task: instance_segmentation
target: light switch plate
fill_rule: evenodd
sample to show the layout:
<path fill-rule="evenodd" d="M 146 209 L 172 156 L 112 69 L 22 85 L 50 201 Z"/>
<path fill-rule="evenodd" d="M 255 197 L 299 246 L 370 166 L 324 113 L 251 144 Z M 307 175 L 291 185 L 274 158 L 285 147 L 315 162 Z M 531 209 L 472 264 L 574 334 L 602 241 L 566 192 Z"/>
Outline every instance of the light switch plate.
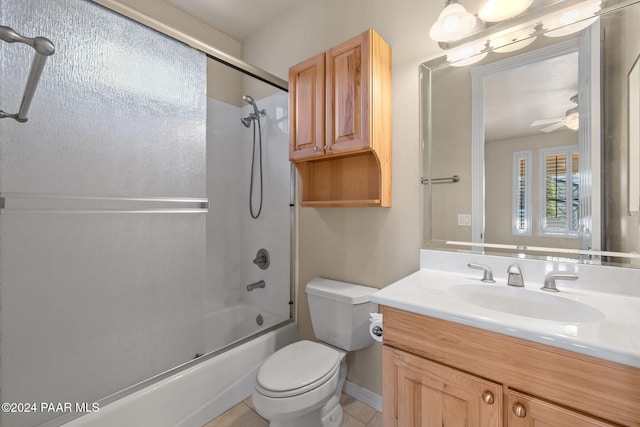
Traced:
<path fill-rule="evenodd" d="M 471 226 L 471 215 L 469 214 L 458 214 L 458 226 Z"/>

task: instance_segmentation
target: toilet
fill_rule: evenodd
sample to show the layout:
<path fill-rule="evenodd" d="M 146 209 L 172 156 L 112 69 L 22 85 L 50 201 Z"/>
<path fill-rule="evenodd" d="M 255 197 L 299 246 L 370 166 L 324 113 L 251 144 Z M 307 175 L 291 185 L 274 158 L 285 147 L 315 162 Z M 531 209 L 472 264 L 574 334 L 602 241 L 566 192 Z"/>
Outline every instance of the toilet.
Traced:
<path fill-rule="evenodd" d="M 320 278 L 315 278 L 306 285 L 306 291 L 314 333 L 320 342 L 298 341 L 283 348 L 267 358 L 258 371 L 252 399 L 256 411 L 270 422 L 270 427 L 340 427 L 343 420 L 343 411 L 339 401 L 347 374 L 346 353 L 368 347 L 373 341 L 368 331 L 369 313 L 377 312 L 378 305 L 370 302 L 370 296 L 378 289 Z"/>

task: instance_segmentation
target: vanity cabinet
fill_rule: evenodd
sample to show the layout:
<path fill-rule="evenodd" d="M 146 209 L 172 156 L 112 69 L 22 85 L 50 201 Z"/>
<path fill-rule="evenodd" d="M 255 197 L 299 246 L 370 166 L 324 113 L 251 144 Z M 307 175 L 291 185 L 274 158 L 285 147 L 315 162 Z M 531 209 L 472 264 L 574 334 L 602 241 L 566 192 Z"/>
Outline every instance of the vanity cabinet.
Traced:
<path fill-rule="evenodd" d="M 302 206 L 391 206 L 391 49 L 373 29 L 364 33 L 290 68 L 289 73 L 289 114 L 290 130 L 289 157 L 296 167 L 301 177 L 301 188 Z"/>
<path fill-rule="evenodd" d="M 403 351 L 384 346 L 384 357 L 394 366 L 394 394 L 397 405 L 395 409 L 396 419 L 393 424 L 384 424 L 391 426 L 413 427 L 424 426 L 502 426 L 502 389 L 500 385 L 433 362 Z"/>
<path fill-rule="evenodd" d="M 640 426 L 640 369 L 456 323 L 383 306 L 384 326 L 383 364 L 383 418 L 385 427 L 427 427 L 447 425 L 508 427 L 551 426 L 555 427 L 600 426 Z"/>

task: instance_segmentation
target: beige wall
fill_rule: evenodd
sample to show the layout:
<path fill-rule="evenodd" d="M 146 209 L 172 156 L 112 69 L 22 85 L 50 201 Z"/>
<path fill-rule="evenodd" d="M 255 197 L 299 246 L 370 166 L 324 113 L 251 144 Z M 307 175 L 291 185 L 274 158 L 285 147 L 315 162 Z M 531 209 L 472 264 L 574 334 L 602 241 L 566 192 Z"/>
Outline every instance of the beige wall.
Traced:
<path fill-rule="evenodd" d="M 325 0 L 321 1 L 304 1 L 245 41 L 243 48 L 244 60 L 287 80 L 289 67 L 370 28 L 374 28 L 391 46 L 393 55 L 393 206 L 389 208 L 303 208 L 299 214 L 299 256 L 297 305 L 300 338 L 314 339 L 303 286 L 313 277 L 320 276 L 381 288 L 417 270 L 419 266 L 420 231 L 419 138 L 419 90 L 418 68 L 420 63 L 437 55 L 437 46 L 427 38 L 430 22 L 436 18 L 442 7 L 441 1 L 375 0 Z M 350 355 L 349 380 L 376 393 L 381 393 L 381 349 L 379 343 Z"/>
<path fill-rule="evenodd" d="M 578 145 L 578 131 L 557 131 L 546 134 L 542 133 L 532 136 L 494 141 L 486 141 L 485 146 L 485 242 L 515 245 L 578 249 L 579 245 L 578 239 L 568 239 L 539 236 L 540 227 L 538 210 L 540 201 L 539 192 L 539 149 L 573 145 Z M 527 150 L 532 150 L 531 178 L 533 230 L 532 236 L 512 236 L 513 166 L 513 152 Z"/>
<path fill-rule="evenodd" d="M 458 183 L 443 183 L 432 186 L 432 218 L 433 224 L 432 239 L 439 240 L 471 241 L 471 226 L 458 226 L 458 214 L 471 215 L 471 86 L 470 67 L 447 67 L 433 72 L 432 102 L 432 135 L 431 162 L 425 149 L 425 164 L 430 164 L 432 178 L 442 178 L 457 175 L 461 177 Z"/>
<path fill-rule="evenodd" d="M 633 63 L 640 53 L 640 37 L 638 37 L 638 22 L 640 22 L 640 3 L 628 8 L 624 18 L 619 13 L 604 17 L 602 25 L 606 28 L 604 47 L 604 90 L 606 102 L 604 106 L 605 115 L 604 119 L 605 123 L 603 147 L 605 167 L 603 177 L 604 187 L 603 202 L 604 206 L 605 236 L 602 249 L 611 251 L 640 253 L 640 216 L 628 216 L 627 193 L 628 189 L 627 180 L 628 167 L 627 160 L 628 137 L 627 110 L 627 76 Z"/>

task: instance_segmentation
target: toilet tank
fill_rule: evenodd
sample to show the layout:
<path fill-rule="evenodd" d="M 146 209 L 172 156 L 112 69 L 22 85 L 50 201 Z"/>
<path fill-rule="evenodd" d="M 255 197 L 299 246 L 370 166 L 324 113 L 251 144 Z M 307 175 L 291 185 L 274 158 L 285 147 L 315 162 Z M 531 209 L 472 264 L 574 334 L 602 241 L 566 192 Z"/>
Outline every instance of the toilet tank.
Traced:
<path fill-rule="evenodd" d="M 331 345 L 347 351 L 362 349 L 370 345 L 373 341 L 368 331 L 369 321 L 369 313 L 375 313 L 379 310 L 377 304 L 370 302 L 370 296 L 379 289 L 348 283 L 320 278 L 315 278 L 306 284 L 306 290 L 313 329 L 317 339 Z"/>

